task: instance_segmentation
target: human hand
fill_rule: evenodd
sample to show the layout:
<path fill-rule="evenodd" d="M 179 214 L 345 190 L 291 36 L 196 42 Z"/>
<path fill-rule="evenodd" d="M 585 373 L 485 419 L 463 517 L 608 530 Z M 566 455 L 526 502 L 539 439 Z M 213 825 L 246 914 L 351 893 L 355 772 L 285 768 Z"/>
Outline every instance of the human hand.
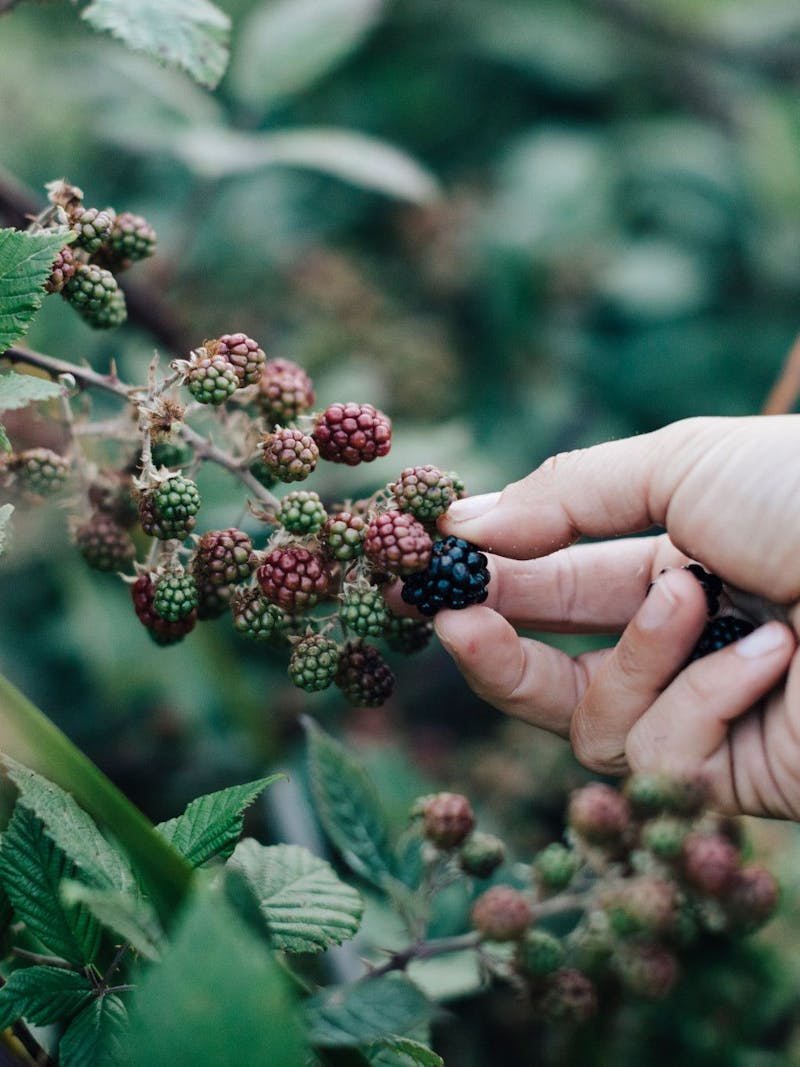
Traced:
<path fill-rule="evenodd" d="M 800 416 L 763 418 L 686 420 L 648 434 L 554 457 L 524 479 L 496 494 L 457 501 L 440 521 L 441 531 L 471 540 L 492 554 L 488 604 L 437 615 L 436 630 L 473 689 L 493 706 L 570 738 L 579 760 L 601 772 L 652 771 L 706 776 L 722 811 L 800 818 L 800 656 L 796 655 L 800 582 Z M 681 566 L 695 560 L 730 584 L 774 605 L 784 605 L 787 623 L 772 621 L 729 647 L 684 667 L 707 619 L 702 586 Z M 616 647 L 571 658 L 542 643 L 518 636 L 516 628 L 557 632 L 623 632 Z M 573 545 L 580 536 L 613 537 L 654 527 L 666 528 L 666 535 Z"/>

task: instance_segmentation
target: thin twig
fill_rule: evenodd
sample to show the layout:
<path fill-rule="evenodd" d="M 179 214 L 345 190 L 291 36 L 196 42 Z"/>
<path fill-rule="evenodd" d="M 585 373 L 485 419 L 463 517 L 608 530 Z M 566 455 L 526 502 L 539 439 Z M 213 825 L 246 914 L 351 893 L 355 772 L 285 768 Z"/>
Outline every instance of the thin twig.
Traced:
<path fill-rule="evenodd" d="M 47 955 L 34 952 L 15 946 L 11 946 L 11 951 L 13 955 L 18 956 L 39 965 L 55 967 L 66 969 L 72 969 L 72 965 L 64 959 L 56 956 Z"/>
<path fill-rule="evenodd" d="M 416 960 L 423 960 L 446 954 L 478 948 L 482 936 L 476 932 L 471 932 L 467 934 L 444 938 L 434 939 L 428 941 L 420 940 L 399 951 L 392 953 L 385 962 L 368 970 L 367 978 L 372 979 L 397 970 L 405 970 L 408 965 Z"/>
<path fill-rule="evenodd" d="M 767 415 L 787 414 L 793 411 L 800 394 L 800 333 L 788 353 L 781 372 L 774 384 L 763 406 L 762 414 Z"/>

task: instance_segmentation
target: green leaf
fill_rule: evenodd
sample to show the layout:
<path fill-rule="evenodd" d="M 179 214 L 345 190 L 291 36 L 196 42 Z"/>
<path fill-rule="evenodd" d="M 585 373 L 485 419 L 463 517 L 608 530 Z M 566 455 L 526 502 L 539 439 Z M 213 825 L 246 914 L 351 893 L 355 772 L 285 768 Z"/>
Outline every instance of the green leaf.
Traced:
<path fill-rule="evenodd" d="M 21 1017 L 35 1026 L 43 1026 L 59 1020 L 71 1018 L 94 998 L 92 983 L 84 975 L 67 969 L 43 965 L 37 965 L 13 971 L 0 990 L 0 1030 L 5 1029 Z"/>
<path fill-rule="evenodd" d="M 5 549 L 7 543 L 9 530 L 9 522 L 14 510 L 14 505 L 10 504 L 0 505 L 0 556 Z"/>
<path fill-rule="evenodd" d="M 220 893 L 204 886 L 191 897 L 177 925 L 174 940 L 160 964 L 146 972 L 134 995 L 130 1044 L 131 1067 L 151 1067 L 162 1064 L 191 1064 L 201 1067 L 243 1061 L 250 1067 L 304 1067 L 308 1053 L 284 976 L 265 944 L 253 935 Z"/>
<path fill-rule="evenodd" d="M 241 873 L 252 893 L 267 927 L 270 942 L 274 948 L 292 952 L 318 952 L 354 936 L 359 927 L 364 905 L 357 891 L 339 879 L 330 864 L 297 845 L 264 846 L 252 839 L 246 839 L 237 846 L 229 863 L 232 869 Z"/>
<path fill-rule="evenodd" d="M 311 1044 L 327 1047 L 363 1045 L 412 1030 L 428 1022 L 434 1007 L 419 989 L 404 975 L 389 974 L 373 979 L 368 977 L 351 986 L 327 989 L 308 999 L 305 1004 L 305 1012 Z"/>
<path fill-rule="evenodd" d="M 27 808 L 18 804 L 0 842 L 0 879 L 17 916 L 49 951 L 76 965 L 83 966 L 94 960 L 99 944 L 100 930 L 94 918 L 85 907 L 66 904 L 59 895 L 62 880 L 75 876 L 76 866 L 46 833 L 43 823 Z"/>
<path fill-rule="evenodd" d="M 208 0 L 93 0 L 81 15 L 94 29 L 109 32 L 132 50 L 146 53 L 160 61 L 181 67 L 199 83 L 209 88 L 215 88 L 226 69 L 229 52 L 230 18 Z"/>
<path fill-rule="evenodd" d="M 320 728 L 312 719 L 305 717 L 303 723 L 307 734 L 310 784 L 318 816 L 326 833 L 354 872 L 382 889 L 387 878 L 394 878 L 396 862 L 387 824 L 376 787 L 355 758 L 338 742 Z"/>
<path fill-rule="evenodd" d="M 5 428 L 1 423 L 0 426 L 0 448 L 6 452 L 12 452 L 12 447 Z"/>
<path fill-rule="evenodd" d="M 427 1046 L 419 1042 L 404 1037 L 392 1036 L 366 1047 L 365 1051 L 370 1063 L 375 1067 L 444 1067 L 444 1062 L 440 1056 Z"/>
<path fill-rule="evenodd" d="M 63 233 L 55 234 L 47 232 L 34 234 L 12 229 L 0 229 L 0 353 L 4 352 L 16 341 L 24 335 L 31 321 L 41 305 L 45 296 L 44 285 L 50 274 L 56 253 L 72 239 Z"/>
<path fill-rule="evenodd" d="M 12 410 L 22 408 L 33 402 L 54 398 L 60 396 L 62 392 L 61 386 L 49 380 L 32 375 L 17 373 L 13 371 L 0 374 L 0 411 Z"/>
<path fill-rule="evenodd" d="M 221 790 L 198 798 L 190 802 L 183 814 L 160 824 L 155 829 L 196 868 L 217 854 L 226 860 L 231 855 L 242 831 L 245 810 L 265 788 L 285 776 L 276 774 L 271 776 Z"/>
<path fill-rule="evenodd" d="M 125 1039 L 128 1028 L 128 1012 L 122 1000 L 116 994 L 107 994 L 97 998 L 78 1015 L 65 1031 L 59 1043 L 59 1067 L 127 1067 L 127 1059 L 125 1051 Z"/>
<path fill-rule="evenodd" d="M 164 936 L 156 915 L 148 902 L 141 898 L 136 898 L 116 890 L 92 888 L 79 882 L 67 880 L 61 884 L 61 898 L 69 905 L 82 904 L 102 925 L 130 943 L 143 957 L 155 961 L 160 957 Z"/>
<path fill-rule="evenodd" d="M 307 87 L 345 58 L 358 44 L 376 22 L 382 11 L 384 0 L 278 0 L 257 7 L 242 24 L 237 55 L 231 74 L 232 87 L 242 101 L 250 106 L 270 108 L 283 99 Z"/>

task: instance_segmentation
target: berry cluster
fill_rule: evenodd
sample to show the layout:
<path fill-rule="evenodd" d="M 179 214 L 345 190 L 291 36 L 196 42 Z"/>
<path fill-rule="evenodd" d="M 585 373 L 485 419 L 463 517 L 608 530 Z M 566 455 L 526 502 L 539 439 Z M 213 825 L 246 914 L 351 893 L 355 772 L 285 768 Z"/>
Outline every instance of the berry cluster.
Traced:
<path fill-rule="evenodd" d="M 522 991 L 542 1016 L 563 1021 L 582 1022 L 594 1014 L 604 996 L 615 997 L 621 991 L 651 1000 L 664 997 L 679 979 L 679 955 L 702 938 L 738 936 L 752 932 L 772 916 L 779 898 L 775 879 L 763 865 L 745 861 L 737 826 L 707 811 L 707 792 L 702 782 L 642 774 L 631 777 L 621 790 L 594 782 L 572 793 L 568 808 L 566 841 L 548 844 L 535 855 L 525 880 L 522 865 L 504 866 L 506 849 L 500 838 L 480 832 L 468 798 L 449 791 L 419 798 L 410 812 L 425 842 L 427 879 L 432 887 L 447 885 L 460 874 L 476 879 L 494 878 L 492 886 L 473 897 L 470 918 L 490 970 Z M 492 946 L 498 942 L 512 947 L 494 957 Z"/>

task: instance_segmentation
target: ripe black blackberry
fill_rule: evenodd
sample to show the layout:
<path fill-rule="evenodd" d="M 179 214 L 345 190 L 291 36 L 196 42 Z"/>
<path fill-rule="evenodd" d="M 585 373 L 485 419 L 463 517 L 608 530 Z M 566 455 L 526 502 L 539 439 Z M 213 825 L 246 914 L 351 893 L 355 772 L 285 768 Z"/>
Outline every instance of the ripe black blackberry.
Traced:
<path fill-rule="evenodd" d="M 725 616 L 711 620 L 707 623 L 700 638 L 694 648 L 689 658 L 689 663 L 721 649 L 746 636 L 754 630 L 753 624 L 743 619 L 730 616 Z"/>
<path fill-rule="evenodd" d="M 469 542 L 452 535 L 434 543 L 430 562 L 426 570 L 403 578 L 402 599 L 407 603 L 414 606 L 424 615 L 431 616 L 444 608 L 459 609 L 486 601 L 488 594 L 487 587 L 490 577 L 487 565 L 487 557 Z"/>
<path fill-rule="evenodd" d="M 707 602 L 707 608 L 709 616 L 715 616 L 719 610 L 719 597 L 723 589 L 722 580 L 716 575 L 706 571 L 700 564 L 692 563 L 684 568 L 695 576 L 703 588 Z"/>

